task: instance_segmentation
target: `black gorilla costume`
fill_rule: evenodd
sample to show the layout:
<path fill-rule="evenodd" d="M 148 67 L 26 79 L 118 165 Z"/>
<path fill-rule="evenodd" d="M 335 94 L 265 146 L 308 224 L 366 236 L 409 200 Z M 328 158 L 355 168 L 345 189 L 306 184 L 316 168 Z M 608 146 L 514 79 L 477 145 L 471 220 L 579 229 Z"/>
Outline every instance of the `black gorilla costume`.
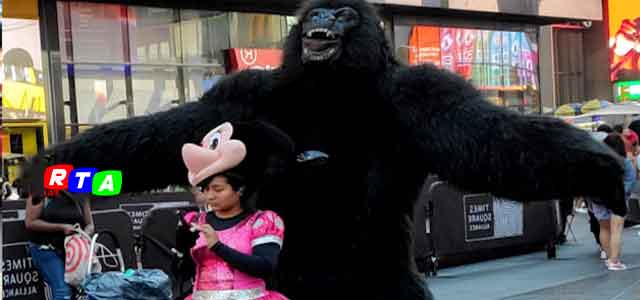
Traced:
<path fill-rule="evenodd" d="M 32 161 L 26 175 L 36 177 L 43 157 L 49 155 L 51 162 L 123 170 L 123 191 L 143 191 L 175 184 L 187 184 L 186 171 L 180 156 L 181 145 L 188 142 L 198 143 L 207 131 L 228 120 L 239 128 L 234 135 L 235 139 L 250 140 L 249 131 L 236 124 L 257 120 L 274 125 L 291 138 L 295 146 L 295 155 L 286 155 L 287 151 L 262 149 L 259 141 L 246 144 L 249 151 L 271 153 L 266 160 L 265 180 L 258 205 L 275 210 L 284 218 L 287 229 L 277 277 L 278 290 L 293 299 L 431 299 L 425 281 L 415 273 L 412 250 L 412 209 L 427 173 L 433 173 L 465 189 L 488 192 L 522 201 L 540 200 L 577 195 L 597 196 L 618 214 L 627 213 L 623 200 L 622 163 L 607 147 L 592 140 L 587 133 L 554 119 L 537 116 L 524 116 L 493 105 L 483 99 L 477 90 L 459 76 L 430 65 L 407 67 L 395 61 L 374 8 L 363 0 L 311 0 L 300 10 L 299 24 L 294 26 L 286 42 L 282 67 L 271 71 L 247 70 L 228 76 L 195 103 L 189 103 L 165 112 L 103 124 L 49 150 Z M 35 180 L 32 193 L 43 192 Z"/>

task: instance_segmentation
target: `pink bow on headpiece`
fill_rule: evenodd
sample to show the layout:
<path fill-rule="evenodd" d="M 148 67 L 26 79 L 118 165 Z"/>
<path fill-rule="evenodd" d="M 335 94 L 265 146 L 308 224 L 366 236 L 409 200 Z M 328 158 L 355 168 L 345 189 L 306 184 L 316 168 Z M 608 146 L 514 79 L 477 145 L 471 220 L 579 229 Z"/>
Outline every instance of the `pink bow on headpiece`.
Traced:
<path fill-rule="evenodd" d="M 234 130 L 230 123 L 226 122 L 210 131 L 203 139 L 200 146 L 190 143 L 183 145 L 182 150 L 182 155 L 184 163 L 188 170 L 188 179 L 191 184 L 195 186 L 205 179 L 213 175 L 221 173 L 235 167 L 241 163 L 246 155 L 246 148 L 243 142 L 230 139 Z"/>

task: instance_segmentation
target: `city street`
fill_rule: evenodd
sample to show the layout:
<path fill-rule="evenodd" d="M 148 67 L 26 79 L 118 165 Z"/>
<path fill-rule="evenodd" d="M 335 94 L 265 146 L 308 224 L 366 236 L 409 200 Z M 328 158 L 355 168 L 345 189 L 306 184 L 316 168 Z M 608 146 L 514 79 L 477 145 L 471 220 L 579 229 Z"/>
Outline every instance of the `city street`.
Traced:
<path fill-rule="evenodd" d="M 567 300 L 577 299 L 584 300 L 604 299 L 609 300 L 625 300 L 640 299 L 640 229 L 626 228 L 624 232 L 622 261 L 629 267 L 626 271 L 609 272 L 601 260 L 587 222 L 587 215 L 578 213 L 572 226 L 577 242 L 569 234 L 567 243 L 559 247 L 557 260 L 547 260 L 545 250 L 531 254 L 439 270 L 437 277 L 430 277 L 428 281 L 436 299 L 483 300 L 498 299 L 521 300 L 541 299 L 550 300 L 558 299 Z"/>
<path fill-rule="evenodd" d="M 600 205 L 590 206 L 596 215 L 623 214 L 628 203 L 627 221 L 640 223 L 640 0 L 248 0 L 214 1 L 150 0 L 0 0 L 0 293 L 0 300 L 90 299 L 94 300 L 133 299 L 351 300 L 425 298 L 427 284 L 435 300 L 640 300 L 640 225 L 624 228 L 620 249 L 620 222 L 612 221 L 614 250 L 622 254 L 609 262 L 600 258 L 600 249 L 590 231 L 587 212 L 571 215 L 565 242 L 556 247 L 563 216 L 577 197 Z M 413 264 L 433 277 L 407 273 Z"/>

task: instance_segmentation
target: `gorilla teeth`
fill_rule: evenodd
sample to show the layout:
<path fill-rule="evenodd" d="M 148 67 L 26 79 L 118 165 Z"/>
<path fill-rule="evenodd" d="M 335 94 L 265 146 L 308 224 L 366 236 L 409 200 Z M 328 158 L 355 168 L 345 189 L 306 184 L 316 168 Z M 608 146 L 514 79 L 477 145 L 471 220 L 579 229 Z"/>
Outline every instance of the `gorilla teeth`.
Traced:
<path fill-rule="evenodd" d="M 325 28 L 315 28 L 317 29 L 313 29 L 307 32 L 306 36 L 309 38 L 312 38 L 312 35 L 315 33 L 324 33 L 325 35 L 325 37 L 330 37 L 328 38 L 334 39 L 335 37 L 335 33 L 332 31 Z"/>
<path fill-rule="evenodd" d="M 327 52 L 323 54 L 313 55 L 309 56 L 309 59 L 313 61 L 322 61 L 330 58 L 336 51 L 336 49 L 334 48 L 332 48 L 327 51 Z M 306 55 L 310 52 L 309 51 L 308 49 L 303 49 L 305 55 Z"/>

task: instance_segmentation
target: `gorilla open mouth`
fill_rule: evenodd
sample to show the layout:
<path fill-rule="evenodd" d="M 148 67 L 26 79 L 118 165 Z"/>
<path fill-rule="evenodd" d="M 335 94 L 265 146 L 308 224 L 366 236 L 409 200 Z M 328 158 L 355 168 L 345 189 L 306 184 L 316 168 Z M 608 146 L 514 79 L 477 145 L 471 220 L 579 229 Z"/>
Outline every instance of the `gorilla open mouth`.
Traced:
<path fill-rule="evenodd" d="M 303 52 L 302 57 L 303 61 L 325 61 L 333 57 L 340 50 L 340 43 L 339 34 L 325 28 L 316 28 L 310 30 L 303 35 L 302 44 Z"/>

